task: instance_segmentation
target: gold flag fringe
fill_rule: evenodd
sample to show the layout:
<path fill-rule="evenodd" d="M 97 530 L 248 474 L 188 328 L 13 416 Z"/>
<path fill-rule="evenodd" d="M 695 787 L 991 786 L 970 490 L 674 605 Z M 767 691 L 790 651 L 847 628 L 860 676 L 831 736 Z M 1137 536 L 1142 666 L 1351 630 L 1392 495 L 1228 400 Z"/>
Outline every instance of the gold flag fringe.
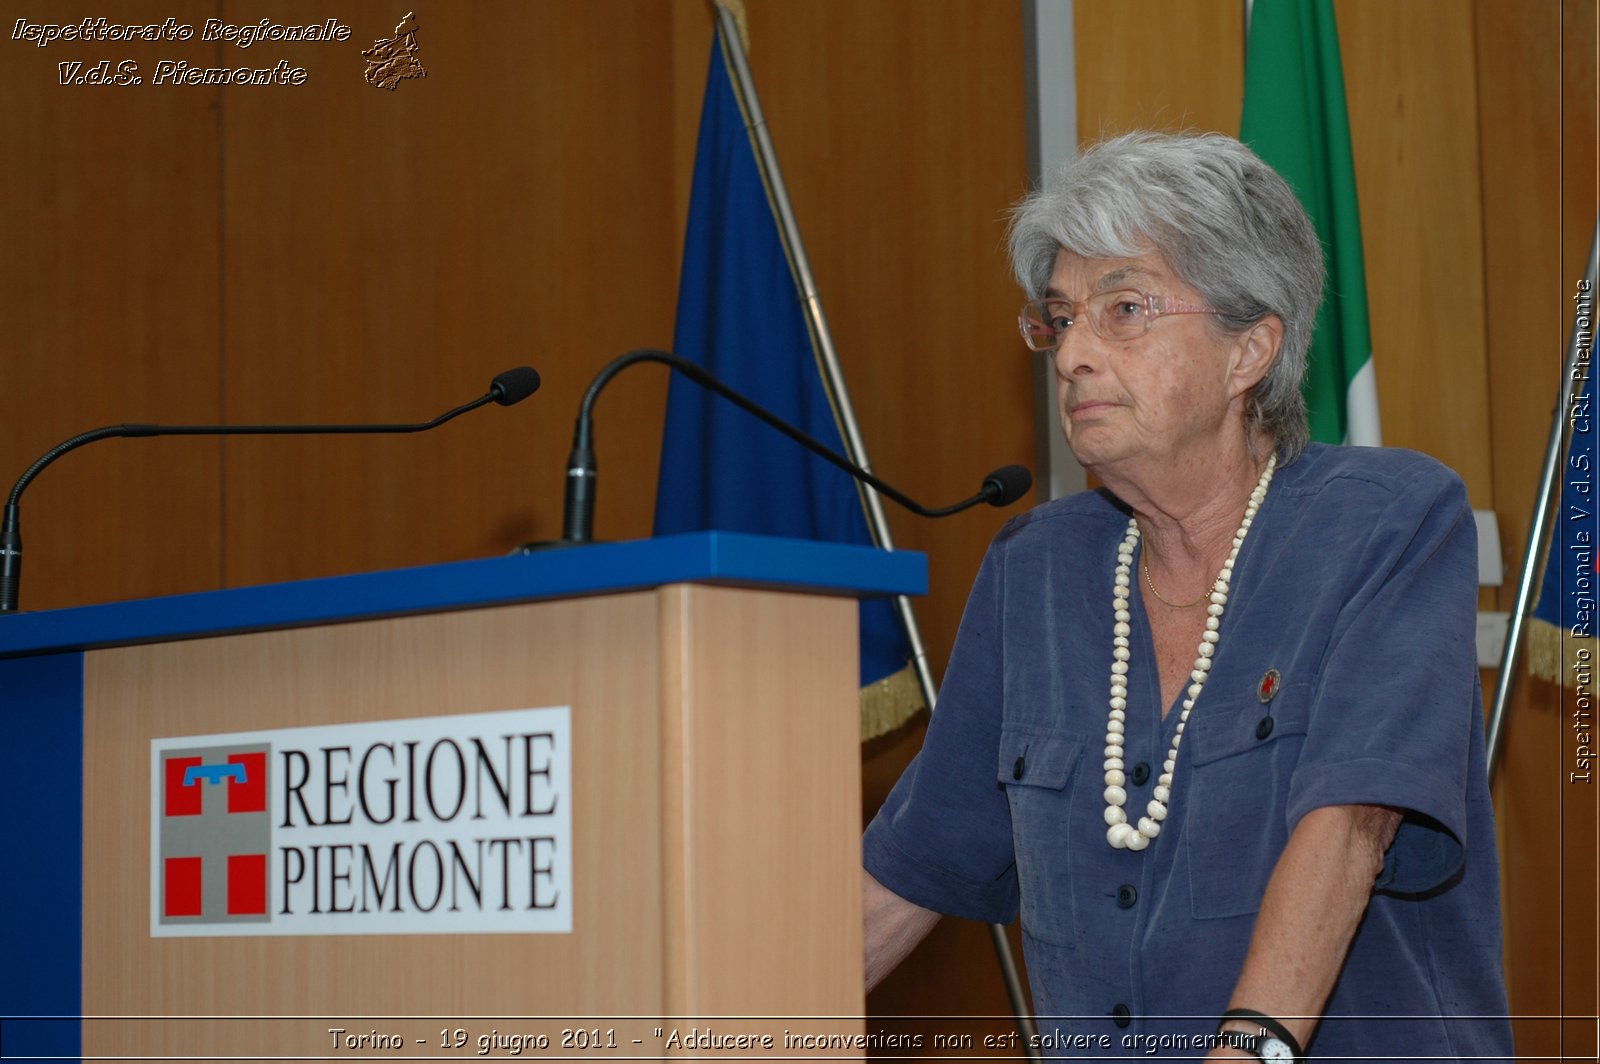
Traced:
<path fill-rule="evenodd" d="M 913 667 L 909 665 L 903 669 L 860 689 L 860 736 L 863 744 L 897 729 L 925 706 L 924 698 Z"/>
<path fill-rule="evenodd" d="M 1594 675 L 1600 662 L 1600 639 L 1578 636 L 1568 630 L 1534 617 L 1530 622 L 1527 637 L 1528 670 L 1531 675 L 1574 689 L 1581 687 L 1593 689 Z"/>

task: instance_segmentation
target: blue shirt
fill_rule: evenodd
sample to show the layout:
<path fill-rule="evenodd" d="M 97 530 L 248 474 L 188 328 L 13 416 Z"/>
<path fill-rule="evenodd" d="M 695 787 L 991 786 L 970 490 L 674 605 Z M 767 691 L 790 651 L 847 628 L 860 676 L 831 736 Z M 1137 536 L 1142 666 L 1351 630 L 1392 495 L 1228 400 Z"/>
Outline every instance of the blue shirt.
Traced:
<path fill-rule="evenodd" d="M 1040 507 L 1007 523 L 991 546 L 971 593 L 925 744 L 864 835 L 865 868 L 897 894 L 928 909 L 990 922 L 1008 922 L 1021 912 L 1028 972 L 1046 1050 L 1088 1036 L 1092 1055 L 1178 1054 L 1181 1039 L 1211 1035 L 1238 979 L 1267 881 L 1297 821 L 1314 807 L 1359 803 L 1399 807 L 1403 819 L 1308 1053 L 1323 1058 L 1509 1057 L 1513 1051 L 1502 974 L 1498 875 L 1475 650 L 1476 536 L 1464 486 L 1445 466 L 1411 451 L 1316 446 L 1277 472 L 1236 563 L 1213 668 L 1185 728 L 1163 830 L 1144 852 L 1112 849 L 1106 840 L 1103 767 L 1112 645 L 1112 573 L 1130 514 L 1106 492 L 1087 492 Z M 1130 821 L 1141 815 L 1170 747 L 1179 712 L 1161 713 L 1155 655 L 1141 596 L 1133 595 L 1125 758 Z M 1270 668 L 1282 675 L 1273 698 L 1262 701 L 1261 683 Z"/>

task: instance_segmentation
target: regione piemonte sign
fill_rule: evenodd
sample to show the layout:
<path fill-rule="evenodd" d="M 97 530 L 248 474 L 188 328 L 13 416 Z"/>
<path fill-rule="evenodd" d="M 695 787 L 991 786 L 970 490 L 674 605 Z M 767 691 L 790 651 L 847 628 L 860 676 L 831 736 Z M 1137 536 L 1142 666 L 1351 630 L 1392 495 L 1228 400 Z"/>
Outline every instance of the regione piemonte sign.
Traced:
<path fill-rule="evenodd" d="M 160 739 L 151 742 L 151 936 L 199 936 L 466 933 L 569 933 L 572 929 L 571 753 L 569 706 L 476 714 Z"/>

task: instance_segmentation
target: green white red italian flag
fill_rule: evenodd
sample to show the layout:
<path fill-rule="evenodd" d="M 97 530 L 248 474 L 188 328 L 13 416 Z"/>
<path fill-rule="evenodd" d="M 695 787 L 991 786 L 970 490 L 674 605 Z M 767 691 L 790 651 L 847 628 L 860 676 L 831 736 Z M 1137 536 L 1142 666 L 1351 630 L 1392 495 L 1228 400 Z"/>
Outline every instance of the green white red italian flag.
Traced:
<path fill-rule="evenodd" d="M 1241 138 L 1282 175 L 1296 191 L 1317 229 L 1328 262 L 1325 295 L 1316 323 L 1305 384 L 1312 439 L 1375 446 L 1381 444 L 1376 383 L 1369 326 L 1359 213 L 1337 28 L 1331 0 L 1262 0 L 1251 5 Z"/>

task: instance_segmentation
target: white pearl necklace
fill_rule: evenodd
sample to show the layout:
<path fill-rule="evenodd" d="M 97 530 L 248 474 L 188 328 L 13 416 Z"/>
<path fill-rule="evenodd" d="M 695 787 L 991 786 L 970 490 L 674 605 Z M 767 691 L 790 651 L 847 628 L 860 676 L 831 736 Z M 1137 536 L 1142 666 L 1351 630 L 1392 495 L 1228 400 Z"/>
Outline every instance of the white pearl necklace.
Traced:
<path fill-rule="evenodd" d="M 1212 588 L 1206 623 L 1172 743 L 1143 818 L 1130 826 L 1124 808 L 1127 798 L 1123 758 L 1131 632 L 1129 602 L 1133 553 L 1141 535 L 1136 519 L 1130 519 L 1125 537 L 1118 548 L 1113 597 L 1114 624 L 1113 655 L 1104 766 L 1107 838 L 1112 847 L 1140 851 L 1159 835 L 1167 811 L 1178 750 L 1189 714 L 1202 691 L 1220 640 L 1220 622 L 1226 605 L 1233 568 L 1251 524 L 1267 492 L 1277 461 L 1274 453 L 1250 497 L 1240 526 L 1233 537 L 1231 550 Z"/>

